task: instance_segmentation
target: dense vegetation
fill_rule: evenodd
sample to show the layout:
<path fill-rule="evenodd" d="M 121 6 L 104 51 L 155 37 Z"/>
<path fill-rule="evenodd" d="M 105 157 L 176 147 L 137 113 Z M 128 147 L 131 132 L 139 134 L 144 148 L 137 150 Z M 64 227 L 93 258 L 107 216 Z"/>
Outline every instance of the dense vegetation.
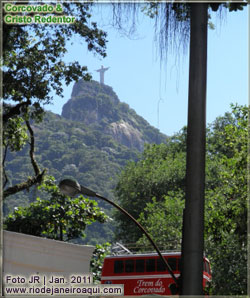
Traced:
<path fill-rule="evenodd" d="M 35 150 L 34 155 L 41 168 L 47 168 L 47 174 L 53 176 L 58 182 L 62 179 L 68 177 L 76 179 L 81 183 L 109 198 L 114 199 L 113 191 L 117 182 L 117 177 L 121 170 L 129 160 L 137 160 L 139 156 L 138 146 L 138 138 L 134 142 L 132 130 L 130 142 L 122 145 L 122 139 L 117 139 L 108 129 L 115 119 L 110 118 L 107 113 L 115 114 L 118 122 L 122 120 L 126 123 L 132 123 L 140 133 L 140 143 L 166 140 L 166 137 L 150 125 L 125 104 L 121 103 L 111 87 L 102 85 L 94 81 L 86 82 L 81 80 L 73 87 L 72 98 L 63 108 L 63 117 L 50 112 L 46 112 L 41 123 L 32 122 L 31 126 L 35 137 Z M 20 132 L 20 137 L 25 139 L 20 147 L 20 138 L 15 139 L 21 150 L 12 152 L 8 151 L 5 158 L 6 172 L 8 179 L 7 187 L 17 184 L 33 174 L 33 167 L 30 161 L 30 146 L 26 144 L 28 137 L 25 133 L 25 127 Z M 18 206 L 25 206 L 36 200 L 37 196 L 44 198 L 45 194 L 39 192 L 34 186 L 29 192 L 20 192 L 5 199 L 4 208 L 5 215 Z M 88 228 L 89 232 L 86 241 L 96 244 L 111 240 L 113 224 L 109 222 L 108 226 L 96 224 Z M 97 110 L 85 103 L 95 103 L 95 97 L 99 100 L 98 118 L 90 123 L 86 123 L 88 115 Z M 109 214 L 110 206 L 100 200 L 99 205 L 105 207 Z M 127 131 L 121 131 L 118 138 L 123 138 Z M 106 100 L 109 105 L 107 109 L 102 107 Z M 73 117 L 76 113 L 80 117 Z M 24 127 L 20 121 L 20 128 Z"/>
<path fill-rule="evenodd" d="M 40 125 L 35 124 L 34 129 L 36 136 L 36 158 L 39 162 L 41 166 L 48 169 L 48 174 L 54 176 L 58 183 L 62 178 L 69 177 L 75 178 L 84 185 L 112 199 L 113 195 L 112 189 L 115 187 L 117 175 L 128 159 L 136 159 L 139 152 L 136 150 L 132 150 L 115 142 L 111 137 L 104 136 L 98 131 L 89 129 L 81 123 L 66 120 L 58 116 L 51 113 L 46 113 L 44 122 Z M 29 160 L 29 149 L 27 145 L 22 151 L 12 153 L 7 155 L 6 162 L 6 172 L 8 176 L 9 183 L 14 184 L 20 182 L 27 175 L 32 175 L 32 166 Z M 4 210 L 7 215 L 14 207 L 21 206 L 26 206 L 31 202 L 35 201 L 38 196 L 44 196 L 44 194 L 40 194 L 37 189 L 33 187 L 29 193 L 23 192 L 10 196 L 4 201 Z M 103 232 L 104 241 L 108 240 Z M 105 152 L 105 147 L 110 150 Z M 99 202 L 102 207 L 102 202 Z"/>
<path fill-rule="evenodd" d="M 212 293 L 218 295 L 229 295 L 246 294 L 247 276 L 247 169 L 247 121 L 248 111 L 246 107 L 232 106 L 232 112 L 218 118 L 209 127 L 207 131 L 206 177 L 205 210 L 205 250 L 212 264 L 213 276 Z M 130 162 L 122 173 L 116 188 L 116 193 L 121 206 L 125 207 L 130 212 L 144 225 L 159 245 L 164 249 L 180 248 L 182 220 L 182 212 L 184 204 L 185 192 L 185 143 L 186 133 L 185 128 L 179 135 L 175 135 L 165 144 L 148 146 L 144 152 L 142 159 L 137 162 Z M 141 236 L 140 231 L 135 229 L 132 223 L 128 222 L 120 213 L 116 212 L 115 217 L 117 224 L 116 237 L 129 247 L 137 242 L 137 250 L 150 249 L 146 238 Z"/>
<path fill-rule="evenodd" d="M 5 219 L 5 224 L 9 231 L 11 231 L 33 235 L 63 241 L 74 241 L 81 237 L 85 237 L 84 233 L 86 226 L 96 221 L 103 223 L 107 221 L 108 219 L 107 215 L 97 207 L 97 203 L 93 200 L 90 200 L 81 196 L 74 198 L 67 197 L 61 193 L 58 187 L 55 183 L 53 177 L 48 177 L 40 187 L 44 190 L 49 197 L 48 199 L 43 199 L 37 198 L 35 202 L 26 207 L 19 207 L 15 209 L 16 210 Z"/>

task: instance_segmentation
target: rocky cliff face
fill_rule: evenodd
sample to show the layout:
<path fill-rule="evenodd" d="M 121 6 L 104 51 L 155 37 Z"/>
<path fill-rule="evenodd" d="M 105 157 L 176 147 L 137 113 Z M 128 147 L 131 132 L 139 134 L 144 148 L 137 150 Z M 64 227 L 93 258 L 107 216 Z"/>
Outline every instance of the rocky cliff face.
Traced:
<path fill-rule="evenodd" d="M 120 121 L 111 123 L 106 130 L 106 133 L 112 136 L 115 140 L 124 145 L 131 148 L 131 147 L 135 147 L 140 151 L 142 151 L 144 146 L 144 142 L 142 133 L 137 129 L 132 126 L 127 122 L 123 120 Z"/>
<path fill-rule="evenodd" d="M 155 128 L 149 125 L 149 123 L 140 116 L 126 104 L 121 102 L 113 90 L 110 86 L 100 84 L 95 81 L 85 82 L 87 81 L 80 80 L 79 82 L 75 83 L 70 100 L 63 106 L 62 117 L 72 120 L 82 122 L 86 125 L 91 126 L 95 129 L 102 131 L 102 133 L 112 136 L 114 140 L 130 148 L 135 148 L 142 152 L 145 143 L 156 143 L 165 142 L 166 136 L 162 134 Z"/>

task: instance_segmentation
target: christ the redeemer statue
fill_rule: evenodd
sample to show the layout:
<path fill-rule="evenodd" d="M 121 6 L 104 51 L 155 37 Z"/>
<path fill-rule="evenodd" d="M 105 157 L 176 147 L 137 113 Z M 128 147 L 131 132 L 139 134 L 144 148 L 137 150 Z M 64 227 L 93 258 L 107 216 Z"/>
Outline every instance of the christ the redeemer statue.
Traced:
<path fill-rule="evenodd" d="M 100 84 L 104 84 L 104 72 L 108 70 L 109 68 L 110 67 L 105 68 L 104 69 L 102 65 L 101 68 L 97 70 L 96 71 L 100 73 Z"/>

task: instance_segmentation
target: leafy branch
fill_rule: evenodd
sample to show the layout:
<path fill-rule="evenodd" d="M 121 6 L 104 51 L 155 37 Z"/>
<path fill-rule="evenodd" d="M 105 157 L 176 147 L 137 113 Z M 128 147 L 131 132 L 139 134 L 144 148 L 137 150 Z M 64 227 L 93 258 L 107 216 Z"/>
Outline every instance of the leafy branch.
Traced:
<path fill-rule="evenodd" d="M 30 150 L 29 154 L 30 154 L 31 163 L 33 167 L 35 175 L 32 177 L 28 177 L 26 181 L 7 188 L 8 189 L 4 190 L 3 195 L 4 199 L 9 196 L 21 191 L 25 190 L 29 190 L 33 185 L 42 183 L 44 176 L 46 172 L 45 168 L 42 172 L 40 169 L 35 158 L 34 151 L 35 153 L 35 144 L 34 133 L 32 128 L 28 120 L 25 121 L 25 122 L 29 132 L 30 136 L 30 143 L 29 141 L 30 146 Z M 4 172 L 5 173 L 6 181 L 8 180 L 6 173 Z"/>

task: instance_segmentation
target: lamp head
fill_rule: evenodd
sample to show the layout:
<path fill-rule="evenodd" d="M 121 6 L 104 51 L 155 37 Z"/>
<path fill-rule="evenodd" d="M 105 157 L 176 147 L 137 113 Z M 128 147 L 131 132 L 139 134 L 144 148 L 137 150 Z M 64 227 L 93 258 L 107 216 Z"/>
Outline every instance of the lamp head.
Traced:
<path fill-rule="evenodd" d="M 60 191 L 65 195 L 72 197 L 73 197 L 78 194 L 81 194 L 92 197 L 98 196 L 95 192 L 81 185 L 76 181 L 71 179 L 63 179 L 59 184 Z"/>
<path fill-rule="evenodd" d="M 80 184 L 76 181 L 69 179 L 65 179 L 61 181 L 60 180 L 59 187 L 60 189 L 63 194 L 68 196 L 73 197 L 81 192 L 81 188 Z"/>

